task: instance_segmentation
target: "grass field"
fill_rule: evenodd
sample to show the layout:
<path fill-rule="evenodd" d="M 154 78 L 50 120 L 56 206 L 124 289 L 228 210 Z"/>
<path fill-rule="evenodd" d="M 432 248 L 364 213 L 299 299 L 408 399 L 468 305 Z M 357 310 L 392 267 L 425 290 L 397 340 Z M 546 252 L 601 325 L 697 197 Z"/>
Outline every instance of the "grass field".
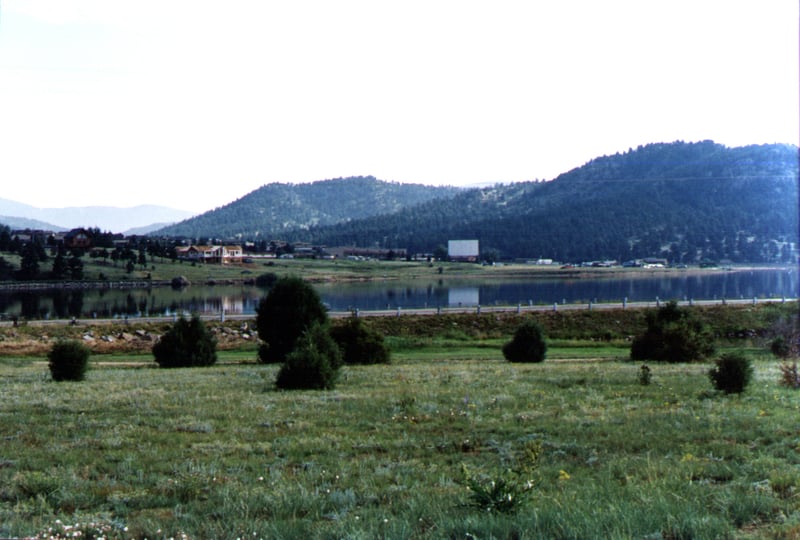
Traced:
<path fill-rule="evenodd" d="M 496 266 L 445 262 L 405 261 L 364 261 L 313 259 L 254 259 L 250 263 L 230 265 L 206 264 L 195 264 L 156 257 L 150 258 L 145 266 L 137 265 L 132 272 L 128 272 L 124 263 L 86 257 L 82 259 L 84 263 L 84 279 L 89 280 L 105 279 L 111 281 L 143 280 L 168 281 L 182 275 L 195 284 L 253 279 L 261 273 L 274 273 L 279 276 L 290 275 L 301 275 L 311 282 L 345 281 L 437 279 L 441 278 L 502 279 L 545 277 L 577 278 L 583 276 L 651 276 L 655 274 L 686 274 L 687 270 L 671 268 L 657 269 L 625 268 L 561 268 L 557 266 L 541 266 L 526 264 L 505 264 Z M 16 267 L 20 265 L 20 255 L 3 252 L 0 257 Z M 692 268 L 689 272 L 708 274 L 723 271 L 717 268 L 706 269 Z M 40 265 L 42 273 L 49 271 L 52 266 L 52 258 Z"/>
<path fill-rule="evenodd" d="M 639 384 L 639 364 L 627 362 L 627 342 L 553 338 L 546 363 L 535 365 L 508 364 L 501 358 L 502 333 L 482 331 L 471 334 L 390 337 L 394 362 L 387 366 L 345 367 L 335 391 L 277 391 L 273 384 L 277 367 L 253 364 L 253 350 L 222 351 L 219 363 L 211 368 L 156 370 L 149 354 L 95 355 L 86 382 L 52 383 L 42 357 L 0 357 L 0 538 L 82 533 L 121 538 L 659 538 L 800 538 L 800 395 L 778 384 L 778 364 L 759 344 L 739 343 L 755 363 L 755 379 L 744 395 L 726 396 L 713 392 L 707 376 L 708 364 L 652 365 L 652 384 Z"/>
<path fill-rule="evenodd" d="M 450 276 L 502 276 L 509 273 L 530 272 L 532 267 L 524 265 L 509 267 L 484 267 L 474 264 L 438 263 L 434 265 L 425 262 L 288 259 L 255 260 L 250 263 L 231 265 L 207 264 L 195 264 L 152 257 L 145 267 L 137 265 L 133 272 L 127 272 L 125 264 L 84 257 L 84 279 L 96 280 L 101 273 L 110 281 L 140 280 L 148 278 L 157 281 L 168 281 L 177 276 L 183 276 L 193 283 L 204 283 L 208 281 L 217 281 L 251 279 L 262 273 L 270 272 L 279 275 L 302 275 L 310 281 L 394 279 L 413 279 L 421 277 L 439 277 L 439 267 Z M 7 261 L 19 266 L 19 256 L 2 254 Z M 42 270 L 49 270 L 51 262 L 43 264 Z"/>

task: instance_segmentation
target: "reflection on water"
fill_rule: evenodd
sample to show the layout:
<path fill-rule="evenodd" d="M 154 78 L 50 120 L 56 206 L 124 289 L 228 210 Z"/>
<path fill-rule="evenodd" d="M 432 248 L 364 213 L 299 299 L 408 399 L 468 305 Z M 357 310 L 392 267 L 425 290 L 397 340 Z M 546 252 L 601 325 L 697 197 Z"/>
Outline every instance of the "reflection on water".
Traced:
<path fill-rule="evenodd" d="M 653 301 L 657 299 L 700 300 L 744 298 L 766 298 L 797 297 L 798 277 L 796 268 L 775 270 L 739 271 L 707 273 L 654 274 L 650 277 L 549 279 L 470 283 L 461 281 L 420 284 L 362 283 L 350 285 L 325 285 L 318 288 L 324 300 L 336 311 L 358 308 L 364 310 L 392 309 L 396 307 L 408 308 L 489 305 L 537 305 L 559 303 L 616 302 Z"/>
<path fill-rule="evenodd" d="M 476 287 L 452 287 L 448 289 L 448 306 L 472 306 L 480 304 L 480 287 L 474 286 Z"/>
<path fill-rule="evenodd" d="M 253 314 L 263 292 L 252 286 L 210 286 L 205 287 L 189 287 L 178 290 L 166 287 L 161 288 L 61 290 L 0 292 L 0 313 L 6 318 L 19 317 L 31 319 L 70 318 L 115 318 L 149 316 L 168 316 L 187 313 L 212 313 Z"/>
<path fill-rule="evenodd" d="M 515 280 L 498 282 L 468 282 L 462 280 L 406 283 L 388 282 L 323 284 L 316 287 L 324 302 L 334 311 L 463 306 L 606 302 L 670 300 L 693 300 L 748 298 L 795 298 L 798 293 L 798 273 L 796 269 L 777 269 L 705 273 L 654 274 L 648 277 Z M 0 314 L 7 318 L 15 316 L 32 319 L 65 318 L 167 316 L 183 313 L 215 314 L 219 313 L 252 315 L 265 291 L 253 286 L 201 286 L 175 290 L 168 288 L 139 289 L 69 290 L 0 292 Z"/>

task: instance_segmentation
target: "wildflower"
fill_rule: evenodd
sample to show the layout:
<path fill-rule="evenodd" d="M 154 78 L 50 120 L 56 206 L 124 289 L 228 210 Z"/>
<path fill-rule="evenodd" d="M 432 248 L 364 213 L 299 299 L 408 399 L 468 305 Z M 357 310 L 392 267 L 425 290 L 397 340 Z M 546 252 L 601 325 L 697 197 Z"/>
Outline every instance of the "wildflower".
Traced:
<path fill-rule="evenodd" d="M 570 479 L 571 477 L 569 473 L 564 470 L 560 470 L 559 473 L 559 481 L 566 481 Z"/>

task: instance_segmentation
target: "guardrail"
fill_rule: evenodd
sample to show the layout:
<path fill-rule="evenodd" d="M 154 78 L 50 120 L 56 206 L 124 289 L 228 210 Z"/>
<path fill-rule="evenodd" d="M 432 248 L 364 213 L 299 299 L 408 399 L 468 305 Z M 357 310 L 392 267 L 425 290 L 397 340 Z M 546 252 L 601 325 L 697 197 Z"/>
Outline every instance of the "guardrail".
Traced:
<path fill-rule="evenodd" d="M 487 306 L 480 305 L 449 307 L 405 308 L 399 307 L 382 310 L 366 310 L 330 311 L 328 315 L 332 318 L 361 317 L 382 317 L 411 315 L 428 316 L 470 313 L 474 314 L 513 313 L 521 314 L 530 312 L 590 310 L 633 309 L 658 308 L 667 302 L 657 298 L 653 301 L 617 302 L 555 303 L 546 305 L 538 304 L 497 305 Z M 119 324 L 173 322 L 180 318 L 179 314 L 165 316 L 144 316 L 109 318 L 26 320 L 20 321 L 21 324 L 35 325 L 94 324 Z M 681 306 L 748 305 L 756 305 L 760 303 L 775 303 L 798 302 L 798 297 L 766 298 L 753 297 L 748 299 L 685 300 L 676 302 Z M 203 321 L 250 320 L 255 319 L 256 314 L 227 313 L 223 311 L 218 313 L 206 313 L 198 315 Z M 0 322 L 0 326 L 13 326 L 16 322 L 8 320 Z"/>

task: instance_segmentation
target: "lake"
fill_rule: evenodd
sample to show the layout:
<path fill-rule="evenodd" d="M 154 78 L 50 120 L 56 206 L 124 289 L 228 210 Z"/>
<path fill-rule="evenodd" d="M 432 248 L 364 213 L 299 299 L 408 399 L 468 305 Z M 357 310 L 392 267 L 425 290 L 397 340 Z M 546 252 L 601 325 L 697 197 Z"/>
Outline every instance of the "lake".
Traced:
<path fill-rule="evenodd" d="M 468 281 L 463 279 L 402 282 L 390 281 L 323 284 L 314 285 L 331 311 L 371 310 L 480 306 L 550 305 L 554 303 L 623 302 L 666 300 L 695 300 L 769 298 L 795 298 L 799 291 L 797 268 L 691 272 L 660 272 L 608 277 L 522 279 L 498 281 Z M 114 318 L 148 316 L 170 316 L 183 313 L 218 314 L 224 309 L 226 314 L 253 315 L 264 291 L 254 286 L 234 285 L 192 286 L 177 290 L 166 287 L 129 289 L 75 290 L 0 291 L 0 315 L 7 319 L 17 317 L 28 319 L 99 318 Z"/>

